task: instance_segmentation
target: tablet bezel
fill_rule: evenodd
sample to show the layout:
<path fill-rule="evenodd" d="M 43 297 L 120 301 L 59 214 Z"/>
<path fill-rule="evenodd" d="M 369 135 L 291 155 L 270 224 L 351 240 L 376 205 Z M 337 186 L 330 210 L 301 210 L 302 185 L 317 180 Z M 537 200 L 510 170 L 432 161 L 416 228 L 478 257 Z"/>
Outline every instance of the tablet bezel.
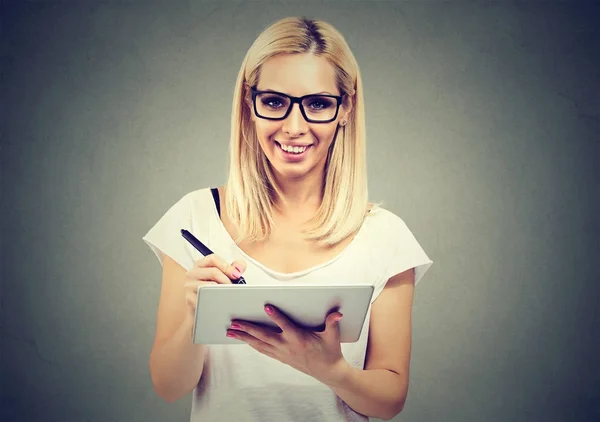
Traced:
<path fill-rule="evenodd" d="M 194 344 L 212 345 L 217 344 L 246 344 L 239 340 L 226 337 L 226 331 L 233 319 L 243 320 L 278 328 L 264 310 L 264 305 L 271 304 L 279 309 L 301 327 L 315 331 L 323 331 L 326 314 L 338 310 L 344 315 L 339 324 L 341 343 L 352 343 L 359 340 L 370 305 L 374 289 L 373 284 L 305 285 L 262 285 L 210 284 L 200 288 L 198 293 L 195 320 L 192 337 Z"/>

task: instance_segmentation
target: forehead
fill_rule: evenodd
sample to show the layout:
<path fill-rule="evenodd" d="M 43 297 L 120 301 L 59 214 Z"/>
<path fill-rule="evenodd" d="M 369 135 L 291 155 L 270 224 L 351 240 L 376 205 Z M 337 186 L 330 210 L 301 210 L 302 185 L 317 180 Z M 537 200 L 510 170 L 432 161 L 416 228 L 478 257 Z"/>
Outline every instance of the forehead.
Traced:
<path fill-rule="evenodd" d="M 308 53 L 304 54 L 282 55 L 271 58 L 264 63 L 261 68 L 259 80 L 257 85 L 260 90 L 268 89 L 283 92 L 295 96 L 300 96 L 312 93 L 323 92 L 328 92 L 337 95 L 339 94 L 337 87 L 334 68 L 325 58 L 316 56 Z"/>

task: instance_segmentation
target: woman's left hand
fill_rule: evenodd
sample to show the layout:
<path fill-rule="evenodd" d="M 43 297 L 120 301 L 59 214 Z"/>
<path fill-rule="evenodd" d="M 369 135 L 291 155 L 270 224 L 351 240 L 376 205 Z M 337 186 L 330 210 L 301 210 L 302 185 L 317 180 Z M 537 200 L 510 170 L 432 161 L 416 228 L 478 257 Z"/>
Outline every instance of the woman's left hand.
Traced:
<path fill-rule="evenodd" d="M 325 322 L 325 330 L 321 332 L 313 332 L 299 327 L 272 305 L 266 305 L 265 311 L 271 319 L 283 331 L 279 333 L 271 328 L 264 328 L 246 321 L 232 320 L 231 328 L 227 330 L 227 336 L 243 341 L 259 352 L 288 365 L 327 384 L 336 381 L 340 377 L 346 362 L 341 351 L 338 323 L 342 316 L 340 312 L 333 312 L 327 315 Z"/>

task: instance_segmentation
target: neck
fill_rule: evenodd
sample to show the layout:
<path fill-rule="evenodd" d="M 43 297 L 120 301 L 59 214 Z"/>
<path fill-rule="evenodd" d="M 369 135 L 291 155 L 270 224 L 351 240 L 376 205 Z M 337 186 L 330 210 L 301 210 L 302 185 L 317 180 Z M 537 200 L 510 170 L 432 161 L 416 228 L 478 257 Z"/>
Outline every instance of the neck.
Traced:
<path fill-rule="evenodd" d="M 281 215 L 290 217 L 297 216 L 310 215 L 314 214 L 320 205 L 322 200 L 322 194 L 323 176 L 322 175 L 307 175 L 306 177 L 298 179 L 289 179 L 283 180 L 279 177 L 276 178 L 277 185 L 281 191 L 282 195 L 275 203 L 275 207 Z"/>

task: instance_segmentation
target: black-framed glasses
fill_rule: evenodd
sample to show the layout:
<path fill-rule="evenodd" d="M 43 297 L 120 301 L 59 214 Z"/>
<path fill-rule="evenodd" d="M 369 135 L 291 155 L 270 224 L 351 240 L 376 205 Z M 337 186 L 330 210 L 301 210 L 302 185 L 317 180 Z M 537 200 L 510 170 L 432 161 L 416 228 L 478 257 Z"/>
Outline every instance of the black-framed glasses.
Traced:
<path fill-rule="evenodd" d="M 255 86 L 251 88 L 254 110 L 257 117 L 270 120 L 284 120 L 290 113 L 294 103 L 298 103 L 302 114 L 305 120 L 312 123 L 326 123 L 331 122 L 337 118 L 339 107 L 344 97 L 326 94 L 313 94 L 300 97 L 295 97 L 275 91 L 259 91 Z"/>

